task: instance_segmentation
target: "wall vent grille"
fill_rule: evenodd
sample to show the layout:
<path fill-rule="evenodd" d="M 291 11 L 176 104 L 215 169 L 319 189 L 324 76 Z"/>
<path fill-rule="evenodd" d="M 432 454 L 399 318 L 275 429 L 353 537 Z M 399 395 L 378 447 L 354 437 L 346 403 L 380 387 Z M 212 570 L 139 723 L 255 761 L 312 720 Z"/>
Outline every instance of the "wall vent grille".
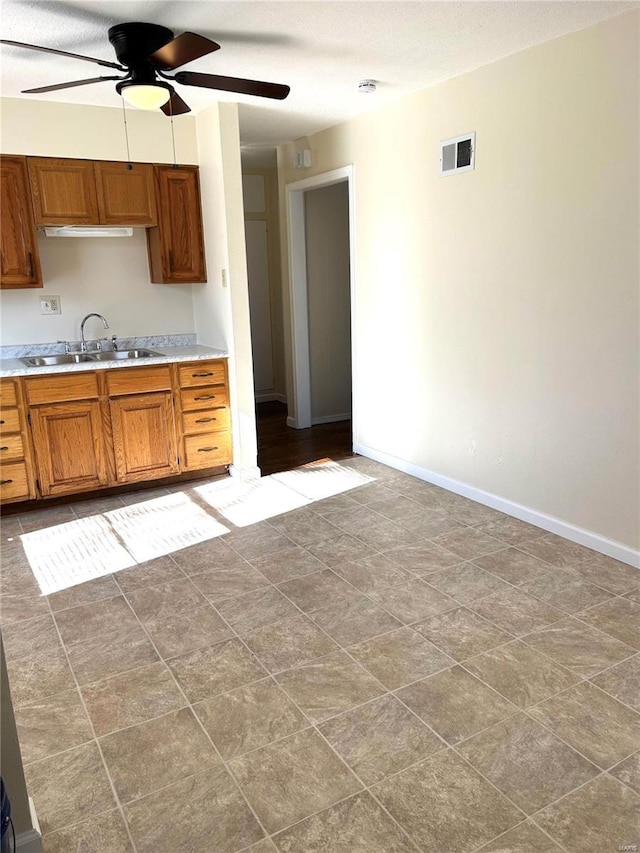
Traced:
<path fill-rule="evenodd" d="M 448 175 L 473 170 L 475 165 L 475 131 L 467 134 L 449 139 L 441 142 L 440 171 L 442 175 Z"/>

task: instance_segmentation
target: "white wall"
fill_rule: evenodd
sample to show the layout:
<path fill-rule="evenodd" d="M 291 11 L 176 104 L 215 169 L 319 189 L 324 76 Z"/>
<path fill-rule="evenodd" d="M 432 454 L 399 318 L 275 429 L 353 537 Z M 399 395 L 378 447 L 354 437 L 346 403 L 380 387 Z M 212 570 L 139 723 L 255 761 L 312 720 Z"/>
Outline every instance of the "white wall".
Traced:
<path fill-rule="evenodd" d="M 351 333 L 349 246 L 349 202 L 347 181 L 306 191 L 304 195 L 305 214 L 310 383 L 312 424 L 349 417 L 351 412 Z"/>
<path fill-rule="evenodd" d="M 356 195 L 355 271 L 356 299 L 355 357 L 357 445 L 500 497 L 636 550 L 640 544 L 639 512 L 638 177 L 638 11 L 544 44 L 409 97 L 305 140 L 314 155 L 310 176 L 354 163 Z M 476 171 L 450 177 L 439 176 L 439 141 L 476 130 Z M 295 143 L 279 149 L 281 207 L 285 185 L 299 178 L 292 166 Z M 287 246 L 283 246 L 284 280 L 288 285 Z"/>

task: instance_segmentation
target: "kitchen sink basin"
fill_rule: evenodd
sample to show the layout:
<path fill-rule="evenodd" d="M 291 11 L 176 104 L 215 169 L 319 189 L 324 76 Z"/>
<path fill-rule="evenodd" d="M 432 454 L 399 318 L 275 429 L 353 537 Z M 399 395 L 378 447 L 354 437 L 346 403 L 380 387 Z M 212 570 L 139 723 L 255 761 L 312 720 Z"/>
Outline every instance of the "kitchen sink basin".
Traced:
<path fill-rule="evenodd" d="M 67 354 L 49 355 L 25 358 L 21 360 L 29 366 L 41 366 L 64 365 L 78 363 L 90 362 L 94 361 L 93 355 L 86 353 L 71 353 Z"/>
<path fill-rule="evenodd" d="M 105 361 L 131 359 L 154 357 L 161 356 L 161 353 L 146 349 L 132 349 L 130 350 L 107 351 L 93 354 L 93 358 L 98 361 Z"/>

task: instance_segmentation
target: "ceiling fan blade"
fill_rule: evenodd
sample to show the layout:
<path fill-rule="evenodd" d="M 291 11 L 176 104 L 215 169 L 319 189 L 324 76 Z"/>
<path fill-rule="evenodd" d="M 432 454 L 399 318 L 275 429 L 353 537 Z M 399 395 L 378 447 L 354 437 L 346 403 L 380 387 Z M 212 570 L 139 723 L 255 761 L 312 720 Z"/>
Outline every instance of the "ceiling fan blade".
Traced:
<path fill-rule="evenodd" d="M 160 68 L 169 70 L 174 69 L 219 49 L 220 45 L 206 37 L 190 32 L 185 32 L 157 50 L 148 57 L 153 64 Z"/>
<path fill-rule="evenodd" d="M 184 114 L 191 111 L 190 107 L 186 103 L 178 94 L 174 92 L 168 102 L 161 107 L 161 110 L 168 116 L 175 116 Z"/>
<path fill-rule="evenodd" d="M 2 39 L 0 43 L 5 45 L 50 53 L 91 62 L 99 65 L 105 67 L 113 68 L 122 71 L 128 70 L 121 65 L 112 62 L 82 55 L 46 47 L 33 45 L 25 43 Z"/>
<path fill-rule="evenodd" d="M 103 77 L 92 78 L 45 86 L 26 90 L 22 90 L 22 93 L 28 93 L 28 94 L 49 92 L 91 84 L 104 81 L 127 79 L 114 76 L 101 76 Z"/>
<path fill-rule="evenodd" d="M 195 72 L 183 71 L 177 73 L 174 79 L 181 84 L 208 88 L 281 100 L 287 97 L 291 88 L 287 85 L 216 75 Z"/>

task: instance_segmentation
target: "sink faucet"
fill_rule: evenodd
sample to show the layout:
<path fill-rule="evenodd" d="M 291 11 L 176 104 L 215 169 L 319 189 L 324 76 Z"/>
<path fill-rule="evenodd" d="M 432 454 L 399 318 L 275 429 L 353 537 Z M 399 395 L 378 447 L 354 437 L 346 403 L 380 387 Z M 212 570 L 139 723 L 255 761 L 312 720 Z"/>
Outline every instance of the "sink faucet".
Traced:
<path fill-rule="evenodd" d="M 82 319 L 80 327 L 81 333 L 81 352 L 87 352 L 87 346 L 86 341 L 84 335 L 84 327 L 87 320 L 91 317 L 95 317 L 99 318 L 102 322 L 105 329 L 110 328 L 105 318 L 101 314 L 95 313 L 89 313 Z"/>

